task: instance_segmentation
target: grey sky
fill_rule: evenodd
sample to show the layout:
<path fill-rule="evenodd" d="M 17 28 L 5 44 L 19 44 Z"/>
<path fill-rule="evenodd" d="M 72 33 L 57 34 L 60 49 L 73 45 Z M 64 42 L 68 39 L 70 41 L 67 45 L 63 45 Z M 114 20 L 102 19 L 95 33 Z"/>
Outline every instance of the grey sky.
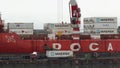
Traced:
<path fill-rule="evenodd" d="M 0 0 L 0 11 L 2 14 L 2 18 L 4 19 L 6 23 L 9 22 L 34 22 L 35 29 L 41 29 L 43 28 L 43 24 L 46 23 L 54 23 L 61 22 L 62 20 L 66 22 L 69 22 L 69 8 L 68 6 L 69 0 L 63 0 L 63 3 L 62 0 Z M 118 17 L 119 20 L 120 16 L 120 7 L 119 9 L 120 3 L 119 5 L 120 1 L 118 0 L 77 0 L 78 4 L 81 9 L 82 16 L 81 20 L 83 20 L 84 17 L 103 17 L 101 16 L 110 17 L 108 16 L 113 17 L 111 16 L 115 17 Z"/>

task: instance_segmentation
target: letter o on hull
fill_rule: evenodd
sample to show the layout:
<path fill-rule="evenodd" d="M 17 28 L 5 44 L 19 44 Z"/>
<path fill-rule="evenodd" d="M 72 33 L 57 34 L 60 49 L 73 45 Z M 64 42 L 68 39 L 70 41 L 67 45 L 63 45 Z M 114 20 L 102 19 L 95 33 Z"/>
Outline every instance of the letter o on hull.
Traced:
<path fill-rule="evenodd" d="M 80 49 L 81 48 L 79 43 L 73 43 L 70 45 L 70 49 L 73 51 L 79 51 Z M 77 46 L 77 48 L 74 47 Z"/>
<path fill-rule="evenodd" d="M 60 50 L 61 48 L 61 44 L 59 43 L 53 43 L 53 48 L 56 49 Z"/>

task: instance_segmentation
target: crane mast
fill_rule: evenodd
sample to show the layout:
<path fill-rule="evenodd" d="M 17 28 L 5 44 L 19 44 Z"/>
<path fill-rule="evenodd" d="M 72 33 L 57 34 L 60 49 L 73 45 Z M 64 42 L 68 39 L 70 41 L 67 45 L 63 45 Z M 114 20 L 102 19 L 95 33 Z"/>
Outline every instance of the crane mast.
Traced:
<path fill-rule="evenodd" d="M 78 39 L 80 31 L 80 27 L 79 26 L 81 22 L 80 19 L 81 16 L 80 9 L 77 4 L 76 0 L 70 0 L 69 5 L 70 19 L 71 25 L 72 23 L 73 31 L 73 37 L 77 37 Z"/>

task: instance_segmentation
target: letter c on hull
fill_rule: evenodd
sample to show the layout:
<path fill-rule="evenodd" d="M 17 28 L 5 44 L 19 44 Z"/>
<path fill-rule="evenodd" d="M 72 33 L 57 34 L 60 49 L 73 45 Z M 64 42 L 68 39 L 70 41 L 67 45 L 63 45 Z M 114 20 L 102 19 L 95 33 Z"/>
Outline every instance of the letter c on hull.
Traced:
<path fill-rule="evenodd" d="M 89 49 L 92 51 L 96 51 L 100 49 L 98 47 L 94 48 L 92 47 L 95 46 L 99 46 L 99 44 L 97 43 L 92 43 L 89 45 Z"/>

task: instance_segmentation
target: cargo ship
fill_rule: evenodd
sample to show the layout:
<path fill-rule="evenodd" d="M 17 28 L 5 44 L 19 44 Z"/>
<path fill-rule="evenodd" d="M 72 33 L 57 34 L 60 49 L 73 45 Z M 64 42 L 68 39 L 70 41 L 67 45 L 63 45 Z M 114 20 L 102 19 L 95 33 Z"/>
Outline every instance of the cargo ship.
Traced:
<path fill-rule="evenodd" d="M 70 16 L 70 23 L 63 23 L 65 22 L 54 24 L 53 22 L 52 24 L 46 23 L 45 27 L 44 25 L 45 30 L 42 32 L 47 32 L 45 33 L 37 34 L 37 33 L 33 31 L 33 23 L 8 23 L 7 29 L 5 31 L 4 27 L 4 23 L 2 19 L 0 17 L 0 63 L 15 63 L 29 63 L 35 62 L 40 63 L 40 60 L 49 61 L 47 60 L 63 59 L 74 60 L 76 65 L 85 61 L 88 62 L 106 62 L 104 61 L 113 62 L 120 62 L 120 48 L 119 44 L 120 40 L 120 35 L 118 34 L 101 34 L 99 38 L 94 38 L 87 34 L 81 34 L 80 31 L 80 27 L 81 19 L 80 21 L 81 13 L 80 9 L 78 6 L 76 1 L 74 0 L 70 0 L 69 4 Z M 106 24 L 105 26 L 107 26 Z"/>

